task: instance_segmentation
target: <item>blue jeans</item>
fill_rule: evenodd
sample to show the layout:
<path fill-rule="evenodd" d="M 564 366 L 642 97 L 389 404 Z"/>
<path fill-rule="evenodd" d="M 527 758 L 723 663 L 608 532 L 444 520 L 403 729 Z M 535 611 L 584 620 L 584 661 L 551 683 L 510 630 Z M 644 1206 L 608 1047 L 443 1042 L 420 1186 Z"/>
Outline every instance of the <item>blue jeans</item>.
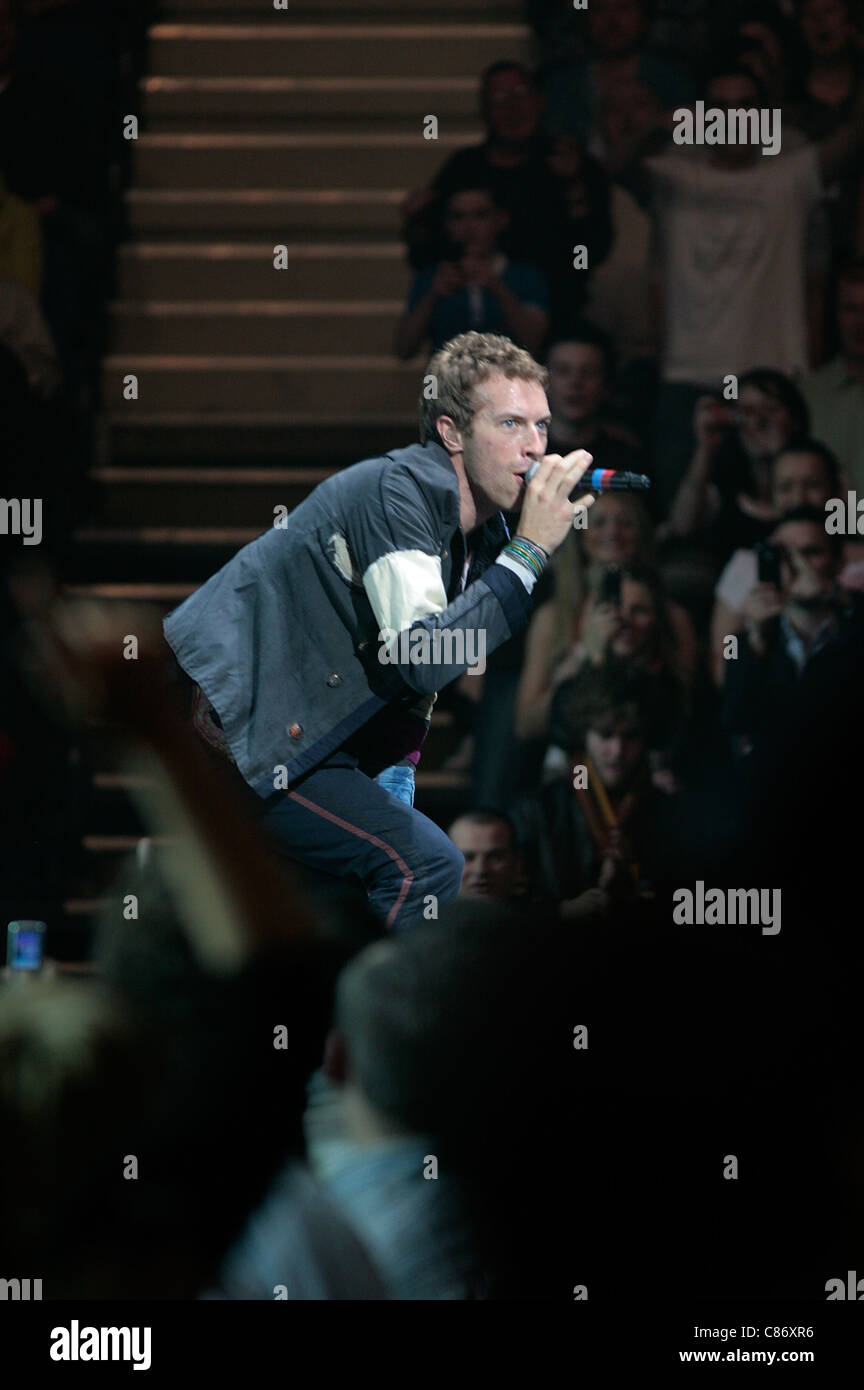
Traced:
<path fill-rule="evenodd" d="M 286 791 L 269 798 L 264 808 L 263 823 L 284 855 L 320 871 L 360 882 L 365 887 L 371 907 L 387 928 L 396 930 L 423 922 L 430 895 L 440 905 L 458 896 L 464 863 L 462 854 L 434 822 L 413 808 L 413 766 L 401 764 L 385 770 L 374 780 L 359 770 L 356 757 L 340 750 Z"/>

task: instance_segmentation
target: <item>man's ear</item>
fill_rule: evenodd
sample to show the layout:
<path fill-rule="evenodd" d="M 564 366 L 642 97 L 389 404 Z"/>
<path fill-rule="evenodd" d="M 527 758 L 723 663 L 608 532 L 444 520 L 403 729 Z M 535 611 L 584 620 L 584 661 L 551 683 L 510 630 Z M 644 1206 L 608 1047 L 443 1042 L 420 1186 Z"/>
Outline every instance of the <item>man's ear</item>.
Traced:
<path fill-rule="evenodd" d="M 448 453 L 461 453 L 464 448 L 462 433 L 456 426 L 452 418 L 443 414 L 436 420 L 436 427 L 441 443 Z"/>
<path fill-rule="evenodd" d="M 325 1043 L 322 1070 L 327 1079 L 338 1086 L 344 1086 L 348 1080 L 349 1063 L 347 1043 L 343 1034 L 338 1029 L 331 1029 L 327 1035 Z"/>

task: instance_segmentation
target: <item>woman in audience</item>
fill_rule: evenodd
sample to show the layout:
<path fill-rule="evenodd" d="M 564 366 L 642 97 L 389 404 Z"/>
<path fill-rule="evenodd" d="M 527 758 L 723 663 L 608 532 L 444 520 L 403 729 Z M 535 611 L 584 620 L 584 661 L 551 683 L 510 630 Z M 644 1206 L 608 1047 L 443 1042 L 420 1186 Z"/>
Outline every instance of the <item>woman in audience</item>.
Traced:
<path fill-rule="evenodd" d="M 669 672 L 689 692 L 696 666 L 696 639 L 688 616 L 680 606 L 666 600 L 652 566 L 654 558 L 649 518 L 638 498 L 628 494 L 606 494 L 597 499 L 585 532 L 577 532 L 560 550 L 554 565 L 556 596 L 536 611 L 529 629 L 525 664 L 517 698 L 516 731 L 524 739 L 546 737 L 552 695 L 559 684 L 575 673 L 585 660 L 601 662 L 608 649 L 632 661 Z M 618 604 L 603 601 L 605 574 L 617 571 L 621 582 Z"/>

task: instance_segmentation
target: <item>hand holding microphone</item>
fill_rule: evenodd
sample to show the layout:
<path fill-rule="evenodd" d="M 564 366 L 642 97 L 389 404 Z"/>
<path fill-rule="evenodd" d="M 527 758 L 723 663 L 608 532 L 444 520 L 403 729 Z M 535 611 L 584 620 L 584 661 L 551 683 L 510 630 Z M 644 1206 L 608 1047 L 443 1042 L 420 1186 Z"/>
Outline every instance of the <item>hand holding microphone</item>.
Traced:
<path fill-rule="evenodd" d="M 593 505 L 594 497 L 589 491 L 575 502 L 570 502 L 570 494 L 580 482 L 593 460 L 592 455 L 579 448 L 563 458 L 559 455 L 548 455 L 531 466 L 525 475 L 526 491 L 519 522 L 519 534 L 539 546 L 550 555 L 561 545 L 572 527 L 577 511 Z"/>

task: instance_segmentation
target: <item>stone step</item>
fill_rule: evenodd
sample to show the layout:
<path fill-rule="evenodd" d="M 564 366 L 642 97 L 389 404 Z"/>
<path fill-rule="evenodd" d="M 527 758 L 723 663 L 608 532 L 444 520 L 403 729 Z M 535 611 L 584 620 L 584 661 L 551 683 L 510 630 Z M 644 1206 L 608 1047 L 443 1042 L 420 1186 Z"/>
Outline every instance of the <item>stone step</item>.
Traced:
<path fill-rule="evenodd" d="M 389 130 L 422 134 L 425 115 L 436 115 L 441 135 L 455 122 L 467 129 L 477 119 L 478 87 L 477 76 L 383 77 L 175 77 L 149 76 L 141 80 L 139 109 L 148 132 L 195 129 L 203 122 L 212 134 L 257 123 L 307 123 L 317 132 L 367 125 L 385 124 Z"/>
<path fill-rule="evenodd" d="M 355 413 L 342 420 L 331 411 L 316 415 L 279 412 L 271 414 L 240 412 L 215 416 L 205 412 L 158 413 L 137 409 L 141 402 L 123 402 L 135 408 L 106 412 L 102 418 L 107 459 L 134 467 L 152 464 L 190 466 L 200 461 L 201 466 L 221 465 L 232 467 L 268 462 L 300 467 L 315 464 L 337 468 L 417 442 L 416 408 L 400 419 Z"/>
<path fill-rule="evenodd" d="M 276 242 L 141 242 L 120 246 L 117 264 L 117 300 L 272 300 L 282 302 L 296 300 L 405 300 L 412 273 L 404 258 L 404 248 L 394 240 L 346 247 L 335 243 L 302 244 L 283 240 Z M 285 269 L 274 268 L 275 245 L 287 247 Z"/>
<path fill-rule="evenodd" d="M 416 403 L 422 377 L 415 363 L 398 363 L 390 357 L 284 356 L 245 357 L 157 356 L 135 355 L 105 357 L 102 366 L 102 404 L 107 408 L 124 406 L 123 383 L 128 373 L 137 375 L 139 399 L 124 402 L 131 411 L 139 405 L 151 411 L 209 411 L 215 415 L 240 410 L 270 412 L 296 409 L 326 413 L 331 407 L 344 418 L 363 410 L 399 417 L 407 414 Z"/>
<path fill-rule="evenodd" d="M 409 0 L 399 7 L 393 0 L 163 0 L 159 11 L 166 20 L 195 22 L 202 16 L 237 17 L 238 13 L 252 20 L 265 18 L 287 22 L 297 19 L 321 19 L 331 16 L 344 19 L 367 17 L 417 20 L 432 23 L 443 14 L 451 14 L 461 19 L 469 18 L 487 22 L 491 19 L 519 21 L 524 11 L 521 0 Z"/>
<path fill-rule="evenodd" d="M 138 188 L 173 189 L 284 189 L 286 185 L 312 189 L 336 186 L 349 174 L 353 184 L 368 188 L 411 187 L 429 182 L 444 159 L 455 151 L 478 142 L 478 131 L 465 128 L 439 135 L 438 140 L 426 140 L 419 131 L 411 134 L 342 132 L 325 134 L 242 133 L 221 135 L 206 133 L 142 134 L 135 143 L 132 180 Z"/>
<path fill-rule="evenodd" d="M 283 20 L 228 24 L 155 24 L 149 29 L 148 69 L 158 76 L 294 76 L 313 74 L 318 78 L 348 76 L 388 76 L 420 70 L 422 76 L 436 73 L 477 78 L 486 66 L 499 59 L 532 60 L 534 49 L 530 31 L 524 24 L 507 22 L 454 23 L 434 17 L 427 23 L 388 23 L 375 20 L 355 23 L 299 23 L 286 16 Z"/>
<path fill-rule="evenodd" d="M 66 583 L 82 586 L 149 585 L 156 589 L 187 585 L 191 591 L 220 569 L 244 546 L 261 534 L 262 528 L 205 527 L 189 528 L 162 527 L 92 527 L 76 531 L 74 551 L 65 562 Z"/>
<path fill-rule="evenodd" d="M 353 303 L 349 301 L 284 303 L 268 301 L 212 302 L 181 301 L 119 302 L 111 305 L 109 351 L 118 354 L 216 354 L 227 351 L 236 355 L 279 354 L 300 349 L 312 355 L 324 354 L 337 343 L 341 354 L 382 355 L 392 352 L 393 327 L 403 305 L 395 300 Z"/>
<path fill-rule="evenodd" d="M 199 584 L 187 582 L 183 583 L 176 582 L 162 583 L 134 581 L 82 581 L 73 580 L 61 583 L 61 593 L 66 597 L 94 599 L 104 603 L 149 603 L 156 611 L 166 614 L 196 590 Z"/>
<path fill-rule="evenodd" d="M 236 550 L 258 538 L 269 525 L 272 518 L 265 517 L 255 526 L 194 524 L 190 525 L 157 524 L 150 526 L 138 524 L 130 525 L 107 525 L 103 523 L 79 528 L 74 533 L 75 543 L 82 546 L 137 547 L 145 552 L 156 547 L 186 549 L 191 547 L 220 546 Z"/>
<path fill-rule="evenodd" d="M 254 528 L 257 533 L 273 522 L 276 507 L 294 508 L 334 471 L 328 468 L 289 469 L 149 467 L 109 467 L 92 470 L 90 476 L 97 491 L 100 521 L 105 528 L 127 525 L 133 519 L 137 527 L 181 526 L 210 527 L 223 526 L 229 518 L 232 526 Z"/>
<path fill-rule="evenodd" d="M 400 207 L 407 190 L 403 188 L 357 188 L 297 189 L 284 187 L 276 189 L 129 189 L 126 194 L 126 210 L 132 236 L 150 238 L 155 234 L 184 235 L 198 242 L 204 228 L 209 233 L 249 239 L 269 235 L 273 244 L 286 238 L 337 237 L 340 242 L 379 241 L 397 234 L 400 223 Z"/>

